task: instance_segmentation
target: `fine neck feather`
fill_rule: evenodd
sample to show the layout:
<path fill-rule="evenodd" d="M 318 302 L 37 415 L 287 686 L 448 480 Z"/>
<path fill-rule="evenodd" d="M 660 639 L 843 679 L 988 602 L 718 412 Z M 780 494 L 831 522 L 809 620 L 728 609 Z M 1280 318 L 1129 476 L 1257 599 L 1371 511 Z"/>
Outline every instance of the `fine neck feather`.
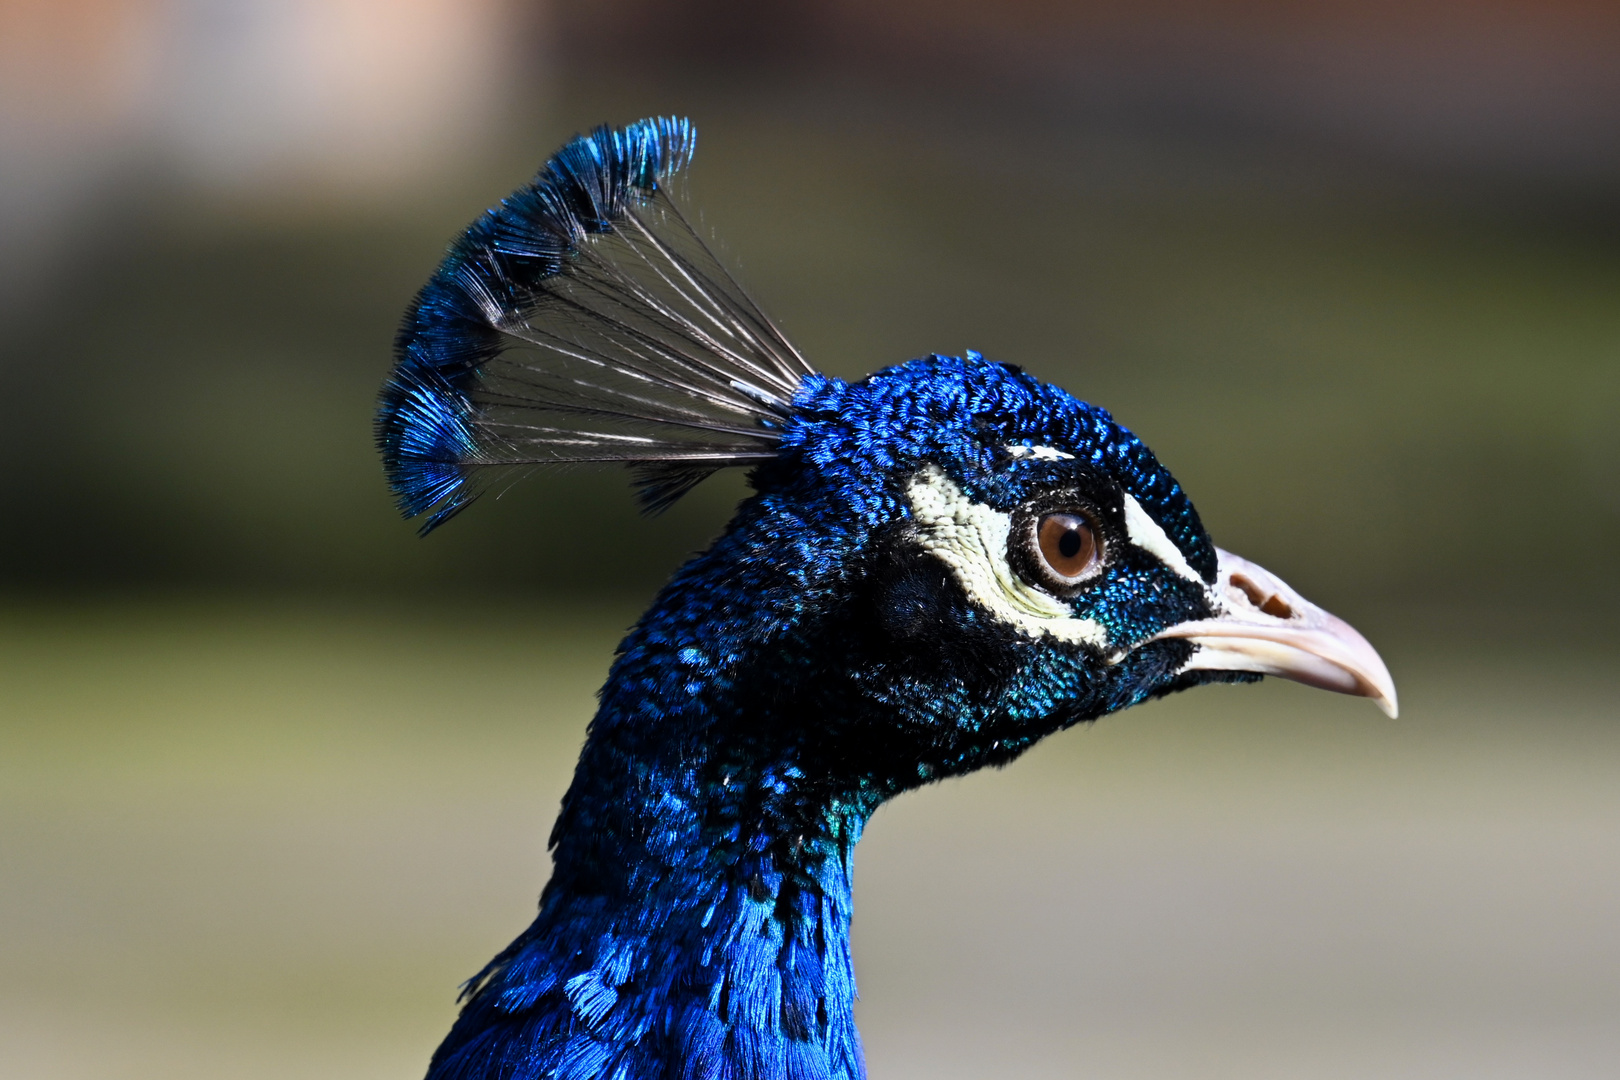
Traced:
<path fill-rule="evenodd" d="M 469 984 L 467 1008 L 434 1060 L 433 1080 L 490 1075 L 570 1075 L 563 1062 L 593 1060 L 597 1076 L 696 1076 L 861 1077 L 863 1069 L 853 1014 L 855 987 L 848 942 L 853 848 L 870 813 L 893 789 L 838 757 L 835 715 L 825 724 L 806 722 L 806 711 L 837 710 L 836 695 L 803 692 L 824 674 L 792 640 L 766 647 L 726 604 L 759 602 L 757 591 L 717 588 L 713 571 L 729 542 L 725 539 L 680 575 L 622 646 L 552 837 L 555 865 L 535 924 Z M 515 1052 L 542 1067 L 501 1071 Z"/>

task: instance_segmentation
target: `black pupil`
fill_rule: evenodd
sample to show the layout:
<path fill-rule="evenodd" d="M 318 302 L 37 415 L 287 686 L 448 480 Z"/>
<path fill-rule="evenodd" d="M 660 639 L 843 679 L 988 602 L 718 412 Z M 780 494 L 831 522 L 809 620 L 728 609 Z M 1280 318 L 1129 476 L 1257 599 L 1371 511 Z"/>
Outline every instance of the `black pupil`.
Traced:
<path fill-rule="evenodd" d="M 1059 538 L 1057 546 L 1061 555 L 1066 558 L 1073 558 L 1079 553 L 1082 547 L 1083 541 L 1078 528 L 1071 527 Z"/>

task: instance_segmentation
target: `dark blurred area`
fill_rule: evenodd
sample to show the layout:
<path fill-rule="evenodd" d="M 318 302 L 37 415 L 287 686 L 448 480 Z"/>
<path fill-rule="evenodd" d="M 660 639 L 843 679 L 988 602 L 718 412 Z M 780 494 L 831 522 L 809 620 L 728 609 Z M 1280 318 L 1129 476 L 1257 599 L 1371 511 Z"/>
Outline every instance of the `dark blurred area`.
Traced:
<path fill-rule="evenodd" d="M 566 595 L 607 590 L 641 598 L 720 526 L 741 482 L 716 479 L 663 519 L 641 520 L 619 480 L 585 473 L 532 479 L 424 542 L 391 511 L 370 441 L 370 412 L 400 312 L 459 227 L 528 176 L 561 139 L 595 123 L 677 111 L 702 132 L 692 192 L 749 284 L 816 364 L 849 377 L 926 352 L 974 349 L 1021 365 L 1109 408 L 1153 445 L 1193 495 L 1219 543 L 1260 559 L 1326 602 L 1598 608 L 1616 598 L 1620 520 L 1620 11 L 1601 3 L 1393 4 L 996 3 L 472 2 L 273 4 L 251 0 L 9 0 L 4 7 L 0 381 L 3 586 L 15 594 L 168 590 Z"/>

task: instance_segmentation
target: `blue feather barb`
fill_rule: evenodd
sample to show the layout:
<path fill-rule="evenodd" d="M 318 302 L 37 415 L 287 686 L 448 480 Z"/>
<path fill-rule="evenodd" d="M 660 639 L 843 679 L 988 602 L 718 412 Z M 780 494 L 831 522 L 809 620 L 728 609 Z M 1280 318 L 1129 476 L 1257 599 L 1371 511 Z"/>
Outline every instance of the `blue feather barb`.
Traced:
<path fill-rule="evenodd" d="M 381 394 L 375 432 L 392 489 L 405 516 L 429 515 L 421 530 L 425 534 L 476 500 L 491 473 L 555 464 L 598 462 L 631 465 L 644 506 L 661 510 L 718 468 L 771 459 L 808 364 L 744 291 L 690 222 L 670 188 L 692 159 L 696 132 L 685 119 L 657 118 L 577 137 L 548 161 L 536 178 L 469 225 L 409 308 L 396 341 L 396 365 Z"/>

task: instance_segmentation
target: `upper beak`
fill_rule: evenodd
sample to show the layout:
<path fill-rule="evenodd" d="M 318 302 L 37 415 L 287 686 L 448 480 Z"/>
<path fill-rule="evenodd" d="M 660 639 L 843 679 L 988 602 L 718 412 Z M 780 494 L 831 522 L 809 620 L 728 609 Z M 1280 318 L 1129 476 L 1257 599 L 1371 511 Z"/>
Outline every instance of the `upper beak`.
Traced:
<path fill-rule="evenodd" d="M 1245 671 L 1277 676 L 1332 691 L 1372 698 L 1391 719 L 1398 713 L 1395 685 L 1384 663 L 1365 638 L 1349 624 L 1310 603 L 1270 572 L 1243 558 L 1218 549 L 1218 577 L 1213 589 L 1217 599 L 1217 617 L 1170 626 L 1150 640 L 1185 638 L 1198 647 L 1181 670 Z"/>

